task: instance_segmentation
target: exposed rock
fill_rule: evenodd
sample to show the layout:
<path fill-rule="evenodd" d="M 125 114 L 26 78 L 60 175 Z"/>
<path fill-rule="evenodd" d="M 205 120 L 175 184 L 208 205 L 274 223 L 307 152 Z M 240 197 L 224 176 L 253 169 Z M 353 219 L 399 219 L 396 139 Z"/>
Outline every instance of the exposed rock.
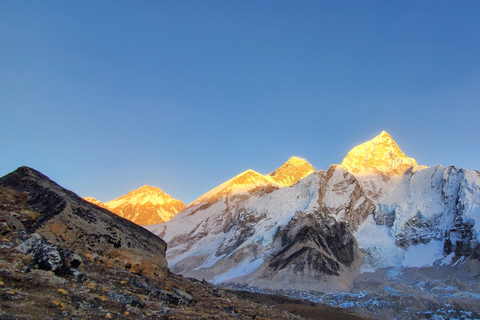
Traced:
<path fill-rule="evenodd" d="M 122 305 L 126 306 L 128 305 L 132 307 L 136 307 L 143 308 L 145 307 L 145 303 L 140 299 L 132 294 L 120 292 L 107 292 L 106 295 L 108 298 L 114 301 L 120 302 Z"/>
<path fill-rule="evenodd" d="M 56 245 L 50 243 L 40 238 L 32 237 L 27 240 L 16 247 L 18 251 L 24 254 L 31 254 L 34 258 L 33 262 L 37 268 L 48 271 L 59 271 L 66 268 L 65 261 L 65 256 L 63 250 Z"/>
<path fill-rule="evenodd" d="M 443 237 L 443 235 L 441 235 L 436 232 L 431 232 L 439 223 L 441 217 L 438 215 L 431 218 L 425 219 L 418 213 L 415 213 L 412 218 L 406 221 L 402 229 L 396 236 L 396 244 L 402 248 L 406 248 L 412 245 L 416 245 L 421 243 L 425 244 L 436 238 L 439 239 Z"/>
<path fill-rule="evenodd" d="M 301 212 L 297 212 L 287 226 L 279 228 L 275 238 L 274 245 L 283 249 L 274 255 L 269 264 L 270 268 L 274 271 L 285 269 L 291 270 L 292 272 L 310 276 L 314 278 L 322 274 L 338 276 L 341 268 L 345 266 L 349 267 L 352 263 L 354 259 L 355 241 L 345 222 L 336 222 L 332 217 L 322 217 L 318 215 L 310 214 L 307 215 Z M 276 245 L 277 241 L 281 244 Z"/>
<path fill-rule="evenodd" d="M 389 227 L 392 227 L 395 220 L 395 211 L 389 212 L 385 212 L 377 211 L 379 212 L 375 212 L 374 216 L 375 222 L 379 225 L 385 225 Z"/>

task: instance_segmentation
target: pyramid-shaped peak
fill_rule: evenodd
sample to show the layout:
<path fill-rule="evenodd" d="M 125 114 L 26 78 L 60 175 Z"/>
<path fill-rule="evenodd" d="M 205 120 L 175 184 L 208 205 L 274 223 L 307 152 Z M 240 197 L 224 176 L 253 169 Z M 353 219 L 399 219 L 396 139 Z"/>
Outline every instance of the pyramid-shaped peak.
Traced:
<path fill-rule="evenodd" d="M 294 156 L 293 156 L 291 157 L 290 157 L 286 163 L 287 165 L 287 163 L 294 164 L 301 164 L 308 163 L 308 161 L 306 159 Z"/>
<path fill-rule="evenodd" d="M 393 145 L 393 144 L 398 148 L 399 148 L 398 146 L 393 139 L 390 134 L 389 134 L 385 131 L 383 131 L 370 141 L 371 142 L 375 144 L 382 144 Z"/>
<path fill-rule="evenodd" d="M 352 149 L 342 161 L 342 167 L 352 173 L 371 172 L 375 173 L 382 172 L 388 174 L 402 174 L 411 167 L 417 166 L 417 163 L 415 159 L 407 157 L 401 150 L 390 135 L 386 131 L 382 131 L 381 133 L 371 140 L 359 145 Z"/>
<path fill-rule="evenodd" d="M 135 189 L 129 192 L 125 195 L 120 197 L 119 199 L 126 198 L 136 197 L 144 195 L 152 195 L 164 198 L 171 198 L 171 196 L 166 193 L 159 188 L 157 187 L 145 185 L 137 189 Z"/>
<path fill-rule="evenodd" d="M 306 161 L 305 159 L 297 157 L 292 157 L 280 167 L 269 175 L 270 177 L 278 183 L 283 186 L 290 186 L 296 183 L 303 178 L 307 176 L 315 171 L 311 164 Z"/>
<path fill-rule="evenodd" d="M 153 186 L 145 185 L 133 191 L 147 191 L 158 192 L 162 192 L 163 194 L 163 192 L 160 188 Z"/>
<path fill-rule="evenodd" d="M 249 184 L 254 183 L 259 180 L 266 180 L 265 176 L 251 169 L 249 169 L 245 171 L 236 176 L 230 180 L 230 184 L 236 185 L 245 184 Z"/>

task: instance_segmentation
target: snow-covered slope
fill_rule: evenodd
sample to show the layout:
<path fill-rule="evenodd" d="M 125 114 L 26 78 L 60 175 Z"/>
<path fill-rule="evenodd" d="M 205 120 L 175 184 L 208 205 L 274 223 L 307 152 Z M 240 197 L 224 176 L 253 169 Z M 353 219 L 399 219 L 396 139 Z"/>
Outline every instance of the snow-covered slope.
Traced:
<path fill-rule="evenodd" d="M 165 222 L 169 220 L 184 207 L 184 204 L 179 200 L 174 199 L 169 195 L 165 193 L 160 189 L 155 187 L 145 185 L 138 189 L 134 190 L 119 198 L 102 204 L 100 201 L 90 197 L 84 198 L 84 199 L 107 209 L 115 213 L 120 216 L 140 225 L 150 225 Z"/>
<path fill-rule="evenodd" d="M 340 165 L 333 165 L 327 170 L 314 172 L 299 180 L 295 175 L 296 170 L 284 170 L 290 164 L 303 162 L 293 159 L 267 177 L 250 170 L 222 184 L 188 206 L 167 223 L 146 227 L 168 241 L 167 259 L 173 272 L 216 282 L 238 282 L 273 288 L 292 288 L 308 290 L 347 291 L 354 287 L 354 279 L 366 272 L 375 272 L 383 268 L 405 268 L 449 265 L 453 266 L 480 256 L 478 237 L 480 230 L 480 172 L 473 170 L 437 166 L 431 167 L 419 166 L 415 160 L 406 156 L 385 131 L 372 140 L 352 149 Z"/>

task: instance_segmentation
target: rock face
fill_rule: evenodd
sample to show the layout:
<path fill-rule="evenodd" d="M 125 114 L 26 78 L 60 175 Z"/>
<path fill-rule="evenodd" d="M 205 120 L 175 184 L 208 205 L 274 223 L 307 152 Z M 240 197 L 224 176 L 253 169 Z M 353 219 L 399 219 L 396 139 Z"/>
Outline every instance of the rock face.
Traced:
<path fill-rule="evenodd" d="M 169 195 L 164 193 L 161 189 L 146 185 L 138 189 L 134 190 L 123 196 L 117 199 L 104 203 L 88 196 L 83 199 L 105 208 L 118 215 L 139 225 L 150 225 L 165 222 L 169 220 L 185 206 L 180 200 L 174 199 Z"/>
<path fill-rule="evenodd" d="M 167 223 L 149 226 L 149 230 L 162 236 L 169 244 L 167 255 L 172 270 L 185 275 L 218 283 L 224 282 L 265 287 L 276 289 L 318 290 L 347 292 L 354 289 L 355 279 L 367 272 L 378 272 L 387 268 L 403 269 L 444 265 L 453 266 L 470 259 L 475 261 L 479 249 L 478 238 L 480 231 L 480 172 L 473 170 L 437 166 L 429 168 L 417 165 L 415 160 L 406 156 L 385 131 L 372 140 L 352 149 L 340 165 L 333 165 L 327 170 L 316 171 L 297 181 L 294 170 L 285 170 L 293 163 L 300 163 L 297 159 L 291 160 L 268 176 L 263 176 L 252 171 L 244 177 L 240 175 L 216 188 L 190 205 Z M 248 181 L 248 187 L 234 188 L 234 181 Z"/>
<path fill-rule="evenodd" d="M 91 203 L 84 200 L 72 192 L 63 188 L 36 170 L 26 167 L 21 167 L 0 179 L 0 188 L 20 193 L 19 197 L 24 195 L 25 205 L 35 214 L 27 214 L 26 218 L 22 218 L 19 222 L 28 234 L 37 234 L 42 240 L 34 241 L 24 250 L 35 252 L 42 244 L 37 242 L 45 241 L 51 244 L 51 250 L 42 250 L 54 252 L 54 245 L 73 251 L 102 256 L 121 267 L 126 267 L 161 279 L 165 277 L 167 266 L 165 258 L 166 245 L 164 241 L 137 225 Z M 44 249 L 50 245 L 43 244 Z M 52 265 L 52 269 L 57 268 Z"/>

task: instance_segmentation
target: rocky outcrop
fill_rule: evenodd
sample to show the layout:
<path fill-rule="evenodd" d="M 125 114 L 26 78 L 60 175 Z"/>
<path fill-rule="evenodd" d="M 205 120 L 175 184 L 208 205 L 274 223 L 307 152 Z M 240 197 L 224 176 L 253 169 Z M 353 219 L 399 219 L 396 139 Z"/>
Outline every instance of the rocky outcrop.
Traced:
<path fill-rule="evenodd" d="M 0 179 L 0 188 L 17 192 L 25 195 L 25 201 L 23 205 L 37 214 L 29 215 L 27 210 L 25 221 L 22 225 L 27 233 L 36 233 L 45 241 L 51 244 L 43 247 L 56 246 L 78 252 L 101 255 L 121 267 L 125 267 L 163 279 L 166 273 L 167 264 L 165 258 L 166 245 L 163 240 L 131 222 L 84 200 L 74 193 L 63 188 L 36 170 L 26 167 L 21 167 Z M 28 250 L 35 250 L 38 240 L 27 240 L 33 242 Z M 51 257 L 50 261 L 56 260 Z"/>
<path fill-rule="evenodd" d="M 352 231 L 356 231 L 359 225 L 364 222 L 368 215 L 372 214 L 375 210 L 375 204 L 354 175 L 345 170 L 342 166 L 335 165 L 331 165 L 329 169 L 324 173 L 323 179 L 318 188 L 318 199 L 319 211 L 326 216 L 336 217 L 335 220 L 347 222 Z"/>
<path fill-rule="evenodd" d="M 332 275 L 339 276 L 342 268 L 348 267 L 353 263 L 355 254 L 356 246 L 355 240 L 346 222 L 338 222 L 333 218 L 320 213 L 305 214 L 301 212 L 297 212 L 290 222 L 285 226 L 279 228 L 274 241 L 274 246 L 282 249 L 279 252 L 275 253 L 269 264 L 270 269 L 274 272 L 285 269 L 293 273 L 297 273 L 303 276 L 308 275 L 314 278 L 318 278 L 322 275 Z"/>

